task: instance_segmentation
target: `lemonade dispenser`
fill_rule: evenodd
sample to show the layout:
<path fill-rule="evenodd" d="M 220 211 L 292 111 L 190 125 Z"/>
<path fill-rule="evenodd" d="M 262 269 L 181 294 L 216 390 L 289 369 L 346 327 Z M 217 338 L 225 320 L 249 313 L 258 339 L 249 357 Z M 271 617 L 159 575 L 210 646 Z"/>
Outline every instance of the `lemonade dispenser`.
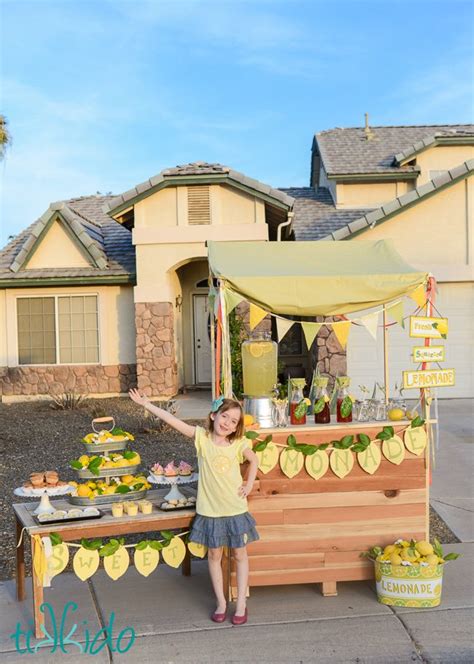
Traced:
<path fill-rule="evenodd" d="M 268 333 L 264 336 L 256 337 L 243 342 L 241 349 L 242 357 L 244 400 L 244 412 L 252 415 L 261 427 L 270 427 L 274 426 L 272 399 L 274 386 L 277 382 L 277 355 L 278 347 Z"/>

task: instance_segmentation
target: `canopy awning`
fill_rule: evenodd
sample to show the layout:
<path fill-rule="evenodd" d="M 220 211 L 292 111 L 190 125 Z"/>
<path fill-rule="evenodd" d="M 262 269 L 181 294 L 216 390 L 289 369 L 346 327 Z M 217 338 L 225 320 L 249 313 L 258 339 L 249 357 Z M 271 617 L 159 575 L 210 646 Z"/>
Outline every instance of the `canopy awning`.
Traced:
<path fill-rule="evenodd" d="M 428 280 L 428 273 L 415 270 L 402 259 L 389 241 L 380 240 L 375 242 L 367 241 L 335 242 L 320 241 L 306 242 L 208 242 L 208 255 L 210 270 L 213 276 L 223 280 L 224 286 L 238 293 L 248 300 L 274 314 L 310 317 L 318 315 L 326 316 L 351 313 L 387 303 L 407 294 Z"/>

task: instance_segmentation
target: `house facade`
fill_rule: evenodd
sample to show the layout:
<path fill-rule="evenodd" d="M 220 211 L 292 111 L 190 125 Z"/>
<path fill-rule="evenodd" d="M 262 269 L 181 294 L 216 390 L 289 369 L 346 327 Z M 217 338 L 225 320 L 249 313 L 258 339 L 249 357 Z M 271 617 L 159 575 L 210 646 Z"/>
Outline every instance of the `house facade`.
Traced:
<path fill-rule="evenodd" d="M 94 395 L 117 395 L 136 385 L 150 396 L 166 398 L 188 387 L 209 385 L 211 378 L 211 352 L 209 331 L 207 241 L 306 241 L 358 241 L 362 239 L 391 238 L 400 254 L 414 267 L 432 272 L 438 279 L 437 309 L 451 321 L 446 361 L 457 370 L 457 384 L 446 396 L 473 397 L 474 275 L 473 181 L 474 125 L 333 129 L 314 136 L 309 187 L 275 189 L 224 166 L 200 162 L 168 169 L 121 195 L 84 197 L 53 204 L 39 219 L 0 251 L 0 394 L 3 400 L 31 398 L 73 390 Z M 296 325 L 280 346 L 280 354 L 293 372 L 309 375 L 313 364 L 334 375 L 347 370 L 357 384 L 370 384 L 382 375 L 381 347 L 358 328 L 352 330 L 346 356 L 329 329 L 323 326 L 309 355 Z M 392 382 L 399 381 L 400 370 L 410 368 L 407 333 L 397 326 L 390 330 Z"/>

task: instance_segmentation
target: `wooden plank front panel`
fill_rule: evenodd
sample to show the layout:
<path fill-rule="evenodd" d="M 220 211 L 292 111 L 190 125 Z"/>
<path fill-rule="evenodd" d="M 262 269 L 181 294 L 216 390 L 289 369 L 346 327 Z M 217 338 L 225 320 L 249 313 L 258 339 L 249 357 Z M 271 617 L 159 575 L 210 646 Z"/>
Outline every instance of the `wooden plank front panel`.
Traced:
<path fill-rule="evenodd" d="M 259 471 L 249 502 L 249 510 L 255 518 L 261 539 L 248 545 L 250 565 L 249 586 L 369 579 L 373 577 L 373 564 L 360 558 L 360 553 L 376 544 L 386 545 L 401 536 L 408 538 L 424 539 L 428 536 L 427 527 L 428 515 L 426 458 L 418 457 L 406 451 L 406 458 L 398 467 L 383 457 L 379 468 L 374 475 L 367 474 L 358 466 L 356 458 L 352 471 L 344 478 L 337 478 L 330 469 L 320 480 L 313 480 L 304 469 L 292 480 L 285 476 L 278 465 L 265 475 Z M 326 432 L 309 430 L 295 433 L 298 442 L 319 443 L 358 432 L 342 428 L 338 431 Z M 275 442 L 285 443 L 288 433 L 272 432 Z M 232 563 L 231 572 L 231 585 L 236 586 L 235 567 Z"/>

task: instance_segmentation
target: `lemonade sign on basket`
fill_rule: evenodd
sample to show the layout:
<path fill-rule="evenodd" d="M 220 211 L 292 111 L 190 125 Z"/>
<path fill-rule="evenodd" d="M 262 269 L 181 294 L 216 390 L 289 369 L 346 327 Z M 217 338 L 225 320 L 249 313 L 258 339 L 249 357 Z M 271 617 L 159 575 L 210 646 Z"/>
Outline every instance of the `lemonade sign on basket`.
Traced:
<path fill-rule="evenodd" d="M 426 541 L 405 540 L 400 539 L 391 544 L 383 547 L 376 546 L 361 555 L 374 560 L 377 596 L 379 602 L 386 605 L 420 608 L 428 608 L 438 606 L 441 601 L 444 564 L 450 560 L 454 560 L 460 555 L 455 553 L 444 554 L 439 542 L 436 538 L 433 544 Z"/>

